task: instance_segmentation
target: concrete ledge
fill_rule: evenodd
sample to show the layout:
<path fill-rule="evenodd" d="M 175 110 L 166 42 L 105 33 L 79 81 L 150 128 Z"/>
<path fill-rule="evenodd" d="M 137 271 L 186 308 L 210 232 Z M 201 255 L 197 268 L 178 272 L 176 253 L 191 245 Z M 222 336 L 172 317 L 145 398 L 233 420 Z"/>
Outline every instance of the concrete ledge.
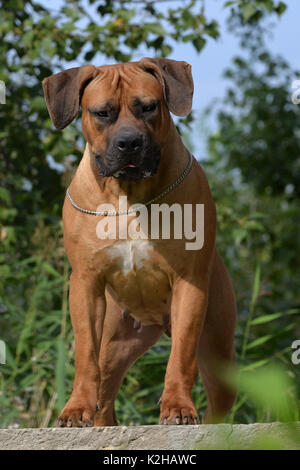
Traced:
<path fill-rule="evenodd" d="M 94 450 L 183 450 L 220 449 L 300 449 L 300 422 L 290 424 L 278 423 L 239 425 L 229 425 L 225 424 L 217 425 L 173 426 L 100 427 L 96 428 L 55 428 L 33 429 L 0 429 L 0 450 Z"/>

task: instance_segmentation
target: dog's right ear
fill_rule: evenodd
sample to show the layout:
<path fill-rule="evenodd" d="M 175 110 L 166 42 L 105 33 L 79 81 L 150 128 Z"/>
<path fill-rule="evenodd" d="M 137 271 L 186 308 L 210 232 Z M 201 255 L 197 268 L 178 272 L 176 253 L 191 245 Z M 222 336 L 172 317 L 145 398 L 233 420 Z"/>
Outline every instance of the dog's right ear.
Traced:
<path fill-rule="evenodd" d="M 72 68 L 67 70 L 50 76 L 44 79 L 42 83 L 46 102 L 49 113 L 54 125 L 58 129 L 63 129 L 75 118 L 78 113 L 81 99 L 84 89 L 87 85 L 98 73 L 98 71 L 94 65 L 87 65 L 80 67 Z"/>
<path fill-rule="evenodd" d="M 177 116 L 186 116 L 191 111 L 194 87 L 191 71 L 191 65 L 186 62 L 163 58 L 144 58 L 139 61 L 139 65 L 146 71 L 152 73 L 157 79 L 161 85 L 164 93 L 165 100 L 170 111 Z"/>

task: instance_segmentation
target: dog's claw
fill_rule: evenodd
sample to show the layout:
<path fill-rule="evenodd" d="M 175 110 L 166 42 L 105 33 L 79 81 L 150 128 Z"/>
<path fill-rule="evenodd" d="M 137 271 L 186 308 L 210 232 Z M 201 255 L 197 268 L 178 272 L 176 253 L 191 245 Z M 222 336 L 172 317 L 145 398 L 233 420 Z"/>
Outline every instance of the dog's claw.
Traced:
<path fill-rule="evenodd" d="M 85 421 L 82 422 L 82 427 L 92 427 L 93 425 L 93 421 L 89 420 Z"/>
<path fill-rule="evenodd" d="M 142 325 L 141 321 L 134 319 L 133 328 L 137 330 L 137 333 L 141 333 L 143 329 L 143 325 Z M 122 316 L 123 320 L 126 320 L 130 315 L 130 313 L 128 309 L 127 308 L 122 312 Z"/>
<path fill-rule="evenodd" d="M 167 404 L 164 400 L 161 406 L 160 424 L 175 425 L 195 425 L 200 423 L 198 419 L 196 410 L 191 406 L 181 407 L 171 406 Z"/>
<path fill-rule="evenodd" d="M 129 310 L 126 308 L 122 313 L 123 320 L 125 320 L 129 315 Z"/>

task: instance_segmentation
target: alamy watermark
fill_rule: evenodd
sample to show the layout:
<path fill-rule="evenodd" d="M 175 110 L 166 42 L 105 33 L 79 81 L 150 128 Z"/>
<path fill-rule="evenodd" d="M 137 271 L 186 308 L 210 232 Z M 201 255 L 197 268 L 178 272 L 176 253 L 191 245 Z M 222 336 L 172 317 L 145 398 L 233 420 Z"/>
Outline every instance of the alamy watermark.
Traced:
<path fill-rule="evenodd" d="M 6 362 L 6 349 L 5 342 L 2 340 L 0 340 L 0 364 L 5 364 Z"/>
<path fill-rule="evenodd" d="M 4 82 L 0 80 L 0 104 L 5 104 L 6 102 L 6 101 L 5 94 L 6 96 L 5 89 L 5 84 Z"/>
<path fill-rule="evenodd" d="M 164 239 L 171 239 L 186 240 L 185 245 L 185 250 L 200 250 L 204 244 L 204 204 L 183 204 L 175 203 L 170 206 L 166 203 L 160 204 L 152 204 L 148 206 L 141 204 L 134 204 L 127 210 L 127 196 L 119 196 L 119 207 L 117 211 L 113 204 L 105 203 L 97 207 L 97 211 L 102 212 L 107 212 L 130 211 L 130 213 L 119 215 L 118 218 L 110 216 L 103 217 L 98 223 L 96 227 L 96 234 L 99 239 L 124 240 L 128 239 L 135 240 L 139 239 L 144 240 L 149 239 L 153 240 Z M 133 220 L 128 220 L 134 213 L 138 214 Z M 152 208 L 150 214 L 148 214 L 148 207 Z"/>
<path fill-rule="evenodd" d="M 296 91 L 294 91 L 291 96 L 292 103 L 297 105 L 300 104 L 300 80 L 293 80 L 291 88 Z"/>
<path fill-rule="evenodd" d="M 299 365 L 300 363 L 300 340 L 294 340 L 291 346 L 291 347 L 294 351 L 292 354 L 291 359 L 293 364 L 295 365 Z"/>

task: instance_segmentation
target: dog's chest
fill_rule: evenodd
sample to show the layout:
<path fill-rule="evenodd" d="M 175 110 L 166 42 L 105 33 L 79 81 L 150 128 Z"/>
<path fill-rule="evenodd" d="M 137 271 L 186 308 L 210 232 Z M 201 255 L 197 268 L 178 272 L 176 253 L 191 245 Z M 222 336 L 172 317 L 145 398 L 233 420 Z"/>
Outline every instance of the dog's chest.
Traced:
<path fill-rule="evenodd" d="M 129 241 L 119 242 L 111 246 L 104 249 L 119 272 L 125 276 L 131 273 L 136 275 L 138 271 L 147 265 L 147 261 L 151 260 L 151 252 L 153 252 L 154 247 L 152 242 L 147 240 L 131 240 Z"/>
<path fill-rule="evenodd" d="M 129 309 L 134 316 L 141 320 L 144 324 L 151 323 L 162 323 L 162 316 L 169 313 L 169 308 L 171 289 L 168 274 L 157 250 L 155 243 L 149 240 L 128 240 L 118 242 L 108 247 L 103 248 L 109 258 L 109 268 L 106 273 L 106 278 L 115 295 L 119 302 Z"/>

